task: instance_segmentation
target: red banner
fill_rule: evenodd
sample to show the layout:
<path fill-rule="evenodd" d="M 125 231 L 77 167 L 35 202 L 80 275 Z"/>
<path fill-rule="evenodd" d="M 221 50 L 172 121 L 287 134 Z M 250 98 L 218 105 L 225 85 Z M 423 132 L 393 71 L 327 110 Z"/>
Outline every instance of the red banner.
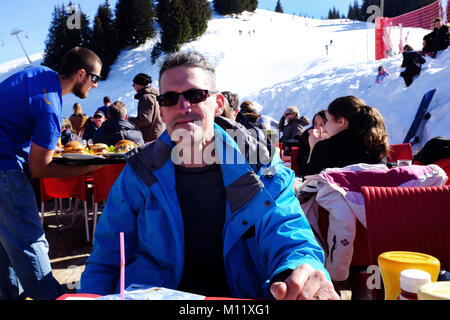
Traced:
<path fill-rule="evenodd" d="M 441 17 L 445 19 L 447 15 L 447 22 L 450 17 L 450 0 L 447 0 L 446 13 L 444 8 L 441 7 L 441 1 L 443 4 L 446 0 L 438 0 L 427 6 L 399 16 L 391 18 L 384 18 L 380 17 L 376 19 L 375 34 L 375 60 L 385 59 L 392 49 L 390 38 L 390 27 L 393 26 L 410 27 L 427 29 L 432 30 L 434 27 L 433 22 L 436 17 Z"/>
<path fill-rule="evenodd" d="M 379 17 L 376 18 L 375 33 L 375 59 L 378 60 L 386 58 L 392 50 L 392 46 L 390 38 L 390 28 L 392 25 L 392 18 L 386 18 Z"/>
<path fill-rule="evenodd" d="M 435 18 L 441 16 L 441 10 L 440 1 L 435 1 L 429 5 L 411 12 L 392 18 L 392 22 L 394 26 L 399 26 L 401 23 L 403 27 L 413 27 L 427 29 L 434 29 L 433 21 Z"/>

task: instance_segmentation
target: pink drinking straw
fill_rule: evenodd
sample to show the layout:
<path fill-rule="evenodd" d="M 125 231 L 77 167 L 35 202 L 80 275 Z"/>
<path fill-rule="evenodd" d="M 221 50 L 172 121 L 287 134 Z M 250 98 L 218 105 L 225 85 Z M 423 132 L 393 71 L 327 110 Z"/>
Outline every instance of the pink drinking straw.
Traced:
<path fill-rule="evenodd" d="M 120 300 L 124 300 L 124 294 L 125 276 L 125 260 L 124 241 L 124 233 L 122 232 L 120 232 Z"/>

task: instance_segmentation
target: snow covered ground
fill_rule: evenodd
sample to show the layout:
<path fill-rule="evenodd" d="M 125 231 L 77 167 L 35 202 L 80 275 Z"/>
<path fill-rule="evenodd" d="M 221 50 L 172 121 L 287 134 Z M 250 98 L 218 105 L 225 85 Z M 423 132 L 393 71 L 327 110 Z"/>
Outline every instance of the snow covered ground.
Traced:
<path fill-rule="evenodd" d="M 339 96 L 354 95 L 364 99 L 368 104 L 377 108 L 385 118 L 391 143 L 402 143 L 424 93 L 433 88 L 438 89 L 430 106 L 431 117 L 424 129 L 422 141 L 438 136 L 450 137 L 450 101 L 449 78 L 450 54 L 449 50 L 438 55 L 437 59 L 427 58 L 421 74 L 409 88 L 405 87 L 403 79 L 398 76 L 403 56 L 398 55 L 379 61 L 374 60 L 374 24 L 345 20 L 317 20 L 257 9 L 253 14 L 245 13 L 237 17 L 212 16 L 205 34 L 197 40 L 182 46 L 182 50 L 196 50 L 206 55 L 216 67 L 218 89 L 238 93 L 242 102 L 245 98 L 261 105 L 261 113 L 279 119 L 289 105 L 296 105 L 302 114 L 310 118 L 321 109 L 325 109 L 330 102 Z M 108 95 L 114 100 L 120 100 L 126 104 L 130 115 L 136 115 L 137 102 L 134 98 L 135 92 L 131 85 L 134 75 L 141 72 L 151 75 L 154 80 L 153 86 L 158 86 L 158 64 L 152 65 L 150 58 L 153 47 L 158 39 L 153 39 L 138 47 L 122 51 L 107 80 L 100 82 L 99 87 L 90 91 L 87 99 L 81 100 L 70 94 L 63 98 L 64 116 L 68 117 L 72 112 L 72 104 L 80 102 L 86 114 L 92 115 L 102 103 L 103 96 Z M 422 29 L 407 28 L 403 31 L 403 40 L 407 35 L 407 43 L 417 50 L 421 49 L 422 37 L 430 31 Z M 0 81 L 26 66 L 27 62 L 25 58 L 0 65 Z M 382 63 L 391 75 L 380 85 L 375 84 L 377 69 Z M 398 52 L 400 33 L 399 28 L 392 28 L 391 35 L 394 51 Z M 43 53 L 32 55 L 33 64 L 40 64 Z M 328 55 L 324 47 L 327 43 L 329 47 Z"/>

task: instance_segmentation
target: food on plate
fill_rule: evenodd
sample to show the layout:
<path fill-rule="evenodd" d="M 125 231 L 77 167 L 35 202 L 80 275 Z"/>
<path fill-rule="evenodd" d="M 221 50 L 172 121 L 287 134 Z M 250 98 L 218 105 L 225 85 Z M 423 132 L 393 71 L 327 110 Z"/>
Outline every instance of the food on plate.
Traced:
<path fill-rule="evenodd" d="M 116 143 L 114 147 L 116 153 L 124 153 L 129 151 L 136 147 L 136 144 L 132 141 L 128 140 L 124 139 L 126 140 L 121 140 Z"/>
<path fill-rule="evenodd" d="M 93 145 L 91 149 L 94 155 L 102 156 L 104 154 L 109 152 L 110 151 L 108 146 L 106 144 L 102 143 L 97 143 Z"/>
<path fill-rule="evenodd" d="M 84 154 L 88 154 L 88 153 L 85 146 L 79 142 L 77 141 L 71 141 L 64 145 L 63 153 L 73 153 Z"/>

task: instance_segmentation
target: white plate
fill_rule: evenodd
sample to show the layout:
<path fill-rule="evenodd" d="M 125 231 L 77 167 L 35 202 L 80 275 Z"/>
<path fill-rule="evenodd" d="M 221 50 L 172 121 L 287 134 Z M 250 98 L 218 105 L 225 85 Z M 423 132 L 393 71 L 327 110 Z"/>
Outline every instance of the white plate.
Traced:
<path fill-rule="evenodd" d="M 104 157 L 93 155 L 86 154 L 72 153 L 63 153 L 62 156 L 64 158 L 74 160 L 78 160 L 95 159 L 104 159 Z"/>

